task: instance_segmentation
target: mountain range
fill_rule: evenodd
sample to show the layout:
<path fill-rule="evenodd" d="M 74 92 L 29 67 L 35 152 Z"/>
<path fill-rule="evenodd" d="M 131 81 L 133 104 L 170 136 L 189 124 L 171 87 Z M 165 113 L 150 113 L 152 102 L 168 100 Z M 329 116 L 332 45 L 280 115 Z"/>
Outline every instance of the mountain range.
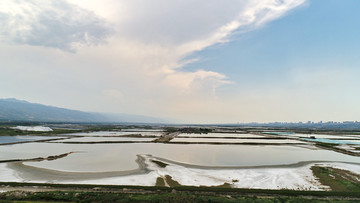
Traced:
<path fill-rule="evenodd" d="M 96 123 L 153 123 L 168 123 L 168 120 L 153 117 L 138 115 L 123 114 L 107 113 L 95 113 L 56 107 L 40 104 L 35 103 L 31 103 L 27 101 L 12 98 L 8 99 L 0 99 L 0 121 L 18 121 L 41 122 L 61 122 Z"/>

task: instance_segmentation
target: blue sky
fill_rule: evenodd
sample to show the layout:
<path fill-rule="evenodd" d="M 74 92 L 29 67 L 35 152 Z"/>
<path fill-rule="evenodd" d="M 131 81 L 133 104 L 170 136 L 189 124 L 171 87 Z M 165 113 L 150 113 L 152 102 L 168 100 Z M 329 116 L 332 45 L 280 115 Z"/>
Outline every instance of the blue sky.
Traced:
<path fill-rule="evenodd" d="M 286 83 L 286 79 L 287 73 L 293 69 L 309 69 L 321 67 L 338 68 L 358 68 L 360 65 L 359 50 L 360 44 L 360 13 L 357 11 L 360 6 L 360 2 L 355 0 L 338 1 L 334 0 L 330 0 L 320 1 L 309 1 L 304 5 L 290 12 L 280 19 L 271 22 L 261 28 L 244 33 L 234 33 L 229 43 L 219 45 L 215 45 L 194 54 L 189 57 L 195 57 L 200 59 L 200 61 L 183 67 L 188 70 L 194 70 L 199 68 L 208 69 L 226 74 L 230 80 L 235 81 L 239 84 L 255 82 L 276 83 L 280 80 Z"/>
<path fill-rule="evenodd" d="M 220 123 L 285 121 L 289 122 L 308 121 L 329 121 L 360 120 L 360 96 L 358 92 L 360 71 L 359 51 L 360 39 L 359 12 L 360 2 L 356 0 L 238 0 L 229 1 L 209 0 L 148 0 L 106 0 L 102 1 L 88 0 L 2 0 L 0 4 L 0 49 L 1 67 L 0 84 L 3 88 L 0 93 L 1 98 L 12 97 L 45 104 L 86 111 L 135 114 L 166 118 L 172 118 L 188 123 Z"/>

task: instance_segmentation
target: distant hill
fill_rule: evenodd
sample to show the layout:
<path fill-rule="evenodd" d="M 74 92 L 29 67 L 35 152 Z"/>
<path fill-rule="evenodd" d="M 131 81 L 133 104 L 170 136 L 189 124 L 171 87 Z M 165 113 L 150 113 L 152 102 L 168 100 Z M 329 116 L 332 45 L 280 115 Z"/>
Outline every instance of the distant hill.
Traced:
<path fill-rule="evenodd" d="M 0 99 L 0 121 L 23 121 L 46 122 L 114 122 L 118 123 L 122 122 L 131 123 L 166 123 L 166 120 L 151 117 L 135 115 L 121 114 L 92 113 L 83 111 L 73 110 L 40 104 L 35 103 L 31 103 L 26 101 L 14 99 Z"/>

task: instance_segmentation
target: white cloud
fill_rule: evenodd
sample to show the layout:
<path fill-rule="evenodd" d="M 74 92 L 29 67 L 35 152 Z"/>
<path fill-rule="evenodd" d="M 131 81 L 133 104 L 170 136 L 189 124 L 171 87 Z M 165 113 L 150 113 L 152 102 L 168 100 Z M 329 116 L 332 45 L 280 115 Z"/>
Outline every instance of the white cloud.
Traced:
<path fill-rule="evenodd" d="M 19 74 L 25 69 L 31 69 L 35 72 L 44 68 L 49 69 L 48 75 L 39 77 L 39 81 L 48 85 L 43 89 L 44 95 L 38 95 L 45 101 L 51 104 L 93 111 L 107 111 L 175 117 L 178 113 L 180 104 L 188 104 L 188 117 L 194 108 L 200 107 L 204 114 L 211 109 L 211 105 L 219 102 L 215 92 L 219 86 L 232 83 L 224 74 L 204 69 L 185 71 L 182 67 L 197 60 L 191 58 L 191 54 L 217 44 L 228 42 L 235 30 L 249 31 L 282 16 L 288 11 L 302 4 L 306 0 L 236 0 L 230 1 L 208 0 L 170 0 L 132 0 L 124 1 L 108 0 L 100 1 L 82 0 L 62 1 L 33 0 L 29 1 L 21 0 L 17 1 L 5 0 L 0 2 L 0 24 L 7 29 L 0 32 L 2 44 L 17 42 L 10 51 L 0 53 L 4 55 L 12 54 L 18 56 L 33 55 L 43 60 L 33 61 L 18 61 L 8 58 L 1 63 L 14 67 L 18 71 L 8 71 L 9 75 L 3 75 L 2 85 L 13 83 L 18 79 L 11 74 Z M 121 102 L 121 108 L 117 104 L 106 105 L 104 94 L 108 98 L 115 98 Z M 66 94 L 71 94 L 77 105 L 63 99 Z M 58 90 L 57 96 L 45 94 L 48 89 Z M 59 72 L 66 72 L 64 78 L 52 79 Z M 77 50 L 76 54 L 59 51 L 52 48 L 63 50 Z M 33 77 L 29 84 L 40 86 Z M 70 79 L 73 86 L 65 90 L 63 86 L 67 87 Z M 30 46 L 38 46 L 35 50 Z M 195 110 L 197 114 L 202 112 Z"/>
<path fill-rule="evenodd" d="M 0 2 L 0 24 L 1 28 L 0 35 L 4 36 L 8 41 L 21 44 L 27 44 L 37 46 L 53 47 L 68 51 L 75 51 L 76 46 L 80 44 L 92 45 L 102 43 L 113 32 L 104 20 L 96 16 L 93 12 L 86 10 L 62 0 L 34 0 L 30 1 L 22 0 L 15 1 L 9 0 L 4 0 Z"/>
<path fill-rule="evenodd" d="M 185 90 L 189 90 L 190 88 L 194 88 L 193 84 L 197 81 L 203 82 L 201 81 L 206 80 L 207 80 L 211 81 L 213 85 L 211 86 L 215 89 L 217 85 L 224 84 L 231 84 L 232 82 L 225 80 L 226 76 L 222 74 L 215 72 L 209 71 L 199 70 L 195 72 L 175 72 L 171 74 L 168 74 L 164 80 L 165 84 Z"/>

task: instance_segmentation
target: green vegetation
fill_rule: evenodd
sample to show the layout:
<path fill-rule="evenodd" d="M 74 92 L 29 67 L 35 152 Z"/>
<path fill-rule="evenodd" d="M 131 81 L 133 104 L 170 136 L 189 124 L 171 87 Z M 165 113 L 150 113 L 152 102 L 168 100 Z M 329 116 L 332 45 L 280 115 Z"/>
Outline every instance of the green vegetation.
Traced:
<path fill-rule="evenodd" d="M 42 125 L 39 123 L 15 123 L 12 125 L 1 125 L 1 122 L 0 124 L 0 136 L 4 136 L 23 135 L 47 135 L 75 133 L 81 132 L 85 132 L 106 131 L 119 131 L 123 128 L 127 128 L 129 126 L 113 125 L 98 125 L 100 124 L 94 125 L 79 125 L 83 129 L 63 129 L 53 128 L 53 131 L 47 132 L 28 131 L 24 131 L 15 129 L 11 129 L 11 127 L 14 127 L 18 125 L 31 126 L 38 125 Z M 144 127 L 144 129 L 148 129 L 146 128 Z"/>
<path fill-rule="evenodd" d="M 212 187 L 219 188 L 233 188 L 230 186 L 232 185 L 228 183 L 224 183 L 224 184 L 216 186 L 214 186 Z"/>
<path fill-rule="evenodd" d="M 81 130 L 77 130 L 61 129 L 54 129 L 53 131 L 47 132 L 28 131 L 25 131 L 14 129 L 9 128 L 11 127 L 0 127 L 0 136 L 7 136 L 24 135 L 39 135 L 37 136 L 46 135 L 63 134 L 70 133 L 81 132 Z"/>
<path fill-rule="evenodd" d="M 162 177 L 158 177 L 156 181 L 156 184 L 154 185 L 161 187 L 165 187 L 165 182 L 163 178 Z"/>
<path fill-rule="evenodd" d="M 165 135 L 163 136 L 162 136 L 152 141 L 153 142 L 159 143 L 159 142 L 163 143 L 167 143 L 171 141 L 169 140 L 171 140 L 175 137 L 169 135 Z"/>
<path fill-rule="evenodd" d="M 314 145 L 321 148 L 325 148 L 331 150 L 341 153 L 342 153 L 354 156 L 360 156 L 360 153 L 356 152 L 348 151 L 350 150 L 343 149 L 336 147 L 340 144 L 328 143 L 324 143 L 318 142 Z"/>
<path fill-rule="evenodd" d="M 61 129 L 53 128 L 53 131 L 48 132 L 26 131 L 19 130 L 15 129 L 11 129 L 11 127 L 13 127 L 18 126 L 17 125 L 13 124 L 15 125 L 0 125 L 0 136 L 4 136 L 25 135 L 43 135 L 48 136 L 62 134 L 77 133 L 82 132 L 86 132 L 107 131 L 121 131 L 122 128 L 135 127 L 133 126 L 111 125 L 80 125 L 82 129 Z M 27 123 L 22 124 L 18 123 L 18 125 L 23 125 L 25 126 L 42 125 L 38 123 L 30 123 L 31 125 Z M 141 136 L 141 134 L 133 134 L 132 137 L 137 137 Z M 143 126 L 144 129 L 149 129 L 149 127 Z"/>
<path fill-rule="evenodd" d="M 129 134 L 127 135 L 121 135 L 121 137 L 137 137 L 135 138 L 144 137 L 140 134 Z M 154 137 L 154 138 L 157 136 L 145 136 L 148 137 Z"/>
<path fill-rule="evenodd" d="M 326 143 L 318 142 L 317 141 L 316 146 L 328 148 L 333 148 L 337 146 L 338 146 L 338 144 L 332 143 Z"/>
<path fill-rule="evenodd" d="M 4 200 L 0 200 L 0 203 L 49 203 L 49 201 L 16 201 Z M 56 203 L 66 203 L 64 202 L 56 201 Z"/>
<path fill-rule="evenodd" d="M 179 129 L 178 128 L 170 127 L 165 127 L 164 129 L 167 134 L 177 132 Z"/>
<path fill-rule="evenodd" d="M 206 128 L 198 128 L 192 127 L 178 128 L 170 127 L 166 127 L 165 130 L 165 132 L 170 133 L 178 132 L 185 133 L 191 133 L 202 134 L 206 134 L 212 132 L 212 129 Z"/>
<path fill-rule="evenodd" d="M 182 185 L 177 182 L 178 181 L 173 180 L 171 176 L 170 175 L 166 175 L 165 178 L 166 183 L 171 187 L 177 187 Z"/>
<path fill-rule="evenodd" d="M 181 128 L 179 131 L 182 133 L 191 133 L 202 134 L 206 134 L 212 132 L 212 129 L 206 128 Z"/>
<path fill-rule="evenodd" d="M 358 200 L 340 199 L 323 199 L 299 197 L 275 196 L 248 196 L 241 194 L 233 194 L 229 195 L 219 194 L 205 194 L 181 192 L 173 190 L 173 192 L 163 193 L 142 193 L 102 192 L 86 192 L 66 191 L 44 192 L 9 192 L 0 194 L 0 202 L 22 201 L 29 202 L 47 201 L 66 202 L 164 202 L 175 203 L 182 202 L 180 203 L 201 202 L 212 202 L 245 203 L 249 202 L 262 203 L 280 203 L 284 202 L 291 203 L 300 202 L 313 203 L 317 202 L 324 203 L 332 202 L 339 203 L 343 203 L 358 202 Z"/>
<path fill-rule="evenodd" d="M 222 194 L 231 195 L 235 194 L 241 196 L 276 196 L 292 196 L 296 197 L 301 196 L 305 196 L 313 198 L 348 198 L 356 198 L 359 202 L 360 196 L 360 192 L 344 191 L 307 191 L 285 190 L 277 190 L 255 189 L 230 188 L 218 187 L 206 187 L 184 186 L 178 186 L 171 188 L 167 187 L 151 186 L 135 186 L 113 185 L 97 185 L 75 184 L 68 185 L 60 184 L 38 183 L 28 183 L 6 182 L 0 182 L 0 187 L 19 187 L 19 191 L 23 187 L 45 188 L 55 190 L 83 191 L 92 192 L 122 192 L 147 194 L 151 194 L 155 193 L 160 195 L 164 193 L 170 193 L 174 189 L 179 193 L 183 192 L 193 194 L 193 193 L 200 194 L 204 193 L 207 194 L 211 193 L 216 196 Z M 10 193 L 0 193 L 0 200 L 6 200 L 4 195 Z M 22 199 L 25 200 L 30 200 L 28 199 Z M 59 199 L 58 201 L 63 201 Z M 93 188 L 97 188 L 96 190 Z"/>
<path fill-rule="evenodd" d="M 169 164 L 164 163 L 160 161 L 155 160 L 151 160 L 151 161 L 159 166 L 159 167 L 164 168 Z"/>
<path fill-rule="evenodd" d="M 167 186 L 168 187 L 178 187 L 182 185 L 177 182 L 178 181 L 173 180 L 171 176 L 167 175 L 166 174 L 165 178 L 161 177 L 158 177 L 156 181 L 156 186 L 163 187 Z"/>
<path fill-rule="evenodd" d="M 334 191 L 343 191 L 356 192 L 360 192 L 360 175 L 352 173 L 352 172 L 344 170 L 329 167 L 325 167 L 313 166 L 311 169 L 316 177 L 317 177 L 322 184 L 328 186 Z"/>

